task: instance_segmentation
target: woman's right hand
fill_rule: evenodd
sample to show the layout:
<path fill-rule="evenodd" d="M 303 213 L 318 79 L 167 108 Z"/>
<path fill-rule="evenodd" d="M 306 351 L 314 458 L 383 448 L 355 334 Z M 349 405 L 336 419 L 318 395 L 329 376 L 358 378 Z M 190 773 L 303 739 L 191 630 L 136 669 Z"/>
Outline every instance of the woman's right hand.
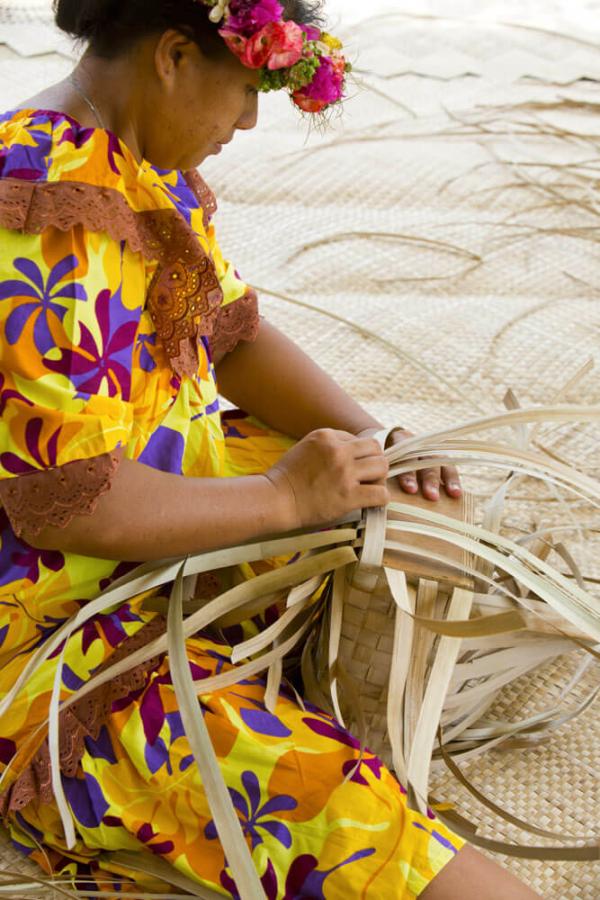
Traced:
<path fill-rule="evenodd" d="M 288 530 L 329 524 L 356 509 L 386 506 L 390 501 L 390 495 L 386 485 L 389 465 L 381 447 L 374 438 L 359 438 L 348 432 L 331 429 L 318 429 L 298 442 L 266 475 L 276 489 L 282 505 L 282 514 Z"/>

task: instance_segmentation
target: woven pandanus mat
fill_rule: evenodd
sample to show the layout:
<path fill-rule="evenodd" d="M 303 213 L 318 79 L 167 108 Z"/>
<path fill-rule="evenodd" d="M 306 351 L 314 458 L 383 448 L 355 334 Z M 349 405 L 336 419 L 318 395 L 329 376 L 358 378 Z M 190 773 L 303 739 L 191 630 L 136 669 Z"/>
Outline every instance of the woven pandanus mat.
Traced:
<path fill-rule="evenodd" d="M 0 4 L 0 24 L 18 24 L 27 23 L 33 26 L 42 23 L 46 23 L 50 20 L 51 14 L 51 4 L 50 0 L 3 0 Z"/>
<path fill-rule="evenodd" d="M 367 407 L 385 422 L 401 422 L 416 431 L 444 427 L 497 407 L 509 387 L 523 403 L 547 402 L 589 356 L 600 363 L 598 216 L 594 202 L 600 149 L 596 89 L 591 83 L 564 81 L 596 73 L 599 53 L 565 39 L 535 31 L 412 22 L 394 16 L 385 21 L 372 20 L 348 33 L 348 44 L 356 58 L 360 83 L 347 103 L 344 121 L 308 138 L 283 97 L 265 98 L 260 129 L 237 140 L 220 159 L 210 160 L 202 172 L 221 198 L 218 226 L 224 248 L 245 275 L 262 288 L 263 309 Z M 472 783 L 510 812 L 548 830 L 589 837 L 598 827 L 599 727 L 593 707 L 537 748 L 489 752 L 462 767 Z M 587 575 L 600 577 L 597 517 L 545 489 L 525 481 L 511 506 L 509 524 L 515 536 L 549 523 L 561 527 L 575 523 L 582 531 L 568 534 L 570 550 Z M 488 715 L 517 720 L 553 705 L 577 668 L 578 656 L 574 653 L 505 688 Z M 505 860 L 505 864 L 550 900 L 590 900 L 600 895 L 599 864 Z M 67 73 L 69 61 L 59 56 L 22 60 L 0 47 L 0 98 L 5 109 Z M 435 771 L 432 791 L 479 825 L 481 834 L 525 843 L 529 838 L 482 807 L 455 780 Z M 598 477 L 598 429 L 551 426 L 539 436 L 555 452 Z M 40 22 L 49 4 L 0 0 L 0 24 Z M 572 402 L 599 402 L 600 382 L 593 374 L 565 398 Z M 476 500 L 490 495 L 495 484 L 493 475 L 463 473 Z M 0 851 L 3 867 L 38 874 L 3 838 Z M 437 0 L 426 11 L 467 15 L 480 12 L 470 0 L 454 3 Z M 566 705 L 593 689 L 597 676 L 591 668 Z M 514 1 L 503 6 L 508 18 L 537 6 Z M 544 3 L 546 13 L 565 13 L 566 3 Z M 440 63 L 448 69 L 443 78 L 432 76 Z M 49 897 L 37 886 L 28 896 Z"/>
<path fill-rule="evenodd" d="M 32 863 L 17 850 L 13 846 L 6 831 L 0 827 L 0 870 L 26 878 L 30 877 L 37 878 L 44 875 L 37 864 Z M 18 897 L 25 896 L 32 897 L 41 900 L 55 900 L 57 893 L 41 885 L 36 886 L 35 891 L 24 894 L 15 894 L 14 900 Z"/>
<path fill-rule="evenodd" d="M 476 788 L 507 811 L 531 824 L 551 831 L 588 839 L 599 831 L 598 805 L 600 801 L 600 759 L 598 753 L 600 730 L 597 707 L 593 706 L 578 718 L 562 727 L 542 745 L 528 749 L 491 750 L 482 757 L 461 765 L 462 771 Z M 579 701 L 598 685 L 598 674 L 594 667 L 565 699 L 560 697 L 582 661 L 582 655 L 577 651 L 545 666 L 505 688 L 485 718 L 490 720 L 499 719 L 514 722 L 547 709 L 554 702 L 566 709 Z M 600 894 L 600 863 L 590 863 L 525 860 L 490 854 L 526 882 L 547 900 L 596 900 Z M 459 812 L 478 824 L 478 834 L 493 839 L 542 846 L 551 842 L 527 833 L 504 821 L 480 803 L 437 763 L 432 778 L 432 791 L 437 800 L 451 802 Z"/>

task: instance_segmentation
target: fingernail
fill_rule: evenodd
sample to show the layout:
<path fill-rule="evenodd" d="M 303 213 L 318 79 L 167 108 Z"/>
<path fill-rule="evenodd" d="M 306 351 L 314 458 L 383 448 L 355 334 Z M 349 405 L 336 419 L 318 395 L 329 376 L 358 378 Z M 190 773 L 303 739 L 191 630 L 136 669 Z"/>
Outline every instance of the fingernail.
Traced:
<path fill-rule="evenodd" d="M 436 500 L 439 499 L 440 494 L 439 493 L 439 489 L 434 487 L 429 487 L 428 492 L 431 498 Z"/>
<path fill-rule="evenodd" d="M 450 481 L 447 486 L 451 490 L 460 490 L 461 486 L 459 482 L 455 481 Z"/>

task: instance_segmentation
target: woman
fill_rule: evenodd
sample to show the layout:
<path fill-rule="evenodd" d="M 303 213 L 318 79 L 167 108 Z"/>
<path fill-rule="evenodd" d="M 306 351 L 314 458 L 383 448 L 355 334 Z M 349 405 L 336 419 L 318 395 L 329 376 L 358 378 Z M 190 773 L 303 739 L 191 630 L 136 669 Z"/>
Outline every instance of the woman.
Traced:
<path fill-rule="evenodd" d="M 194 167 L 257 121 L 257 92 L 286 87 L 303 110 L 317 114 L 342 98 L 345 66 L 338 41 L 320 32 L 314 10 L 306 0 L 170 0 L 57 0 L 57 25 L 89 46 L 71 76 L 0 116 L 1 539 L 0 696 L 7 694 L 33 653 L 64 621 L 137 562 L 184 555 L 335 520 L 356 508 L 385 505 L 387 464 L 375 435 L 382 427 L 257 312 L 256 297 L 221 254 L 211 221 L 216 204 Z M 255 679 L 201 698 L 201 708 L 266 897 L 527 898 L 534 894 L 435 820 L 408 810 L 402 788 L 369 752 L 353 778 L 344 778 L 359 756 L 356 743 L 326 715 L 300 706 L 291 690 L 283 688 L 275 717 L 264 708 L 264 681 Z M 67 842 L 51 786 L 48 747 L 43 732 L 57 659 L 49 659 L 27 683 L 1 721 L 2 812 L 16 844 L 49 872 L 73 874 L 80 882 L 122 897 L 138 885 L 165 891 L 165 883 L 117 862 L 103 850 L 150 851 L 198 884 L 230 897 L 239 894 L 228 868 L 177 709 L 168 660 L 163 654 L 62 714 L 61 779 L 77 828 L 74 847 Z M 98 671 L 164 632 L 164 618 L 145 608 L 143 596 L 87 623 L 64 647 L 63 699 Z M 187 642 L 196 679 L 230 667 L 230 649 L 220 636 L 206 631 Z M 457 472 L 430 468 L 421 477 L 422 492 L 437 500 L 442 478 L 449 496 L 461 495 Z M 251 414 L 220 415 L 216 384 L 220 394 Z M 414 474 L 401 483 L 410 494 L 420 489 Z M 244 627 L 249 634 L 265 625 L 257 618 Z"/>

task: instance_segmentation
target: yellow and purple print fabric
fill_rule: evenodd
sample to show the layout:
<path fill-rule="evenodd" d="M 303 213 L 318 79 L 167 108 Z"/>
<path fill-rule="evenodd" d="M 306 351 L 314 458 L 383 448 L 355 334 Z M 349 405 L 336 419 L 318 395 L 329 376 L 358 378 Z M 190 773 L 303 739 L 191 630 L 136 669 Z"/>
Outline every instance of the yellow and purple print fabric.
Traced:
<path fill-rule="evenodd" d="M 0 479 L 18 478 L 122 449 L 127 458 L 182 477 L 230 477 L 267 470 L 293 443 L 242 414 L 222 416 L 209 338 L 201 338 L 199 367 L 195 377 L 176 377 L 158 338 L 145 299 L 157 266 L 121 241 L 78 223 L 66 231 L 50 225 L 39 235 L 0 228 Z M 200 698 L 199 711 L 204 717 L 268 900 L 284 898 L 416 897 L 464 844 L 432 815 L 422 816 L 408 809 L 404 790 L 376 757 L 367 752 L 358 770 L 348 779 L 360 755 L 357 742 L 329 716 L 311 706 L 301 707 L 292 691 L 284 686 L 274 715 L 265 708 L 263 679 L 257 678 Z M 125 896 L 134 881 L 156 891 L 166 885 L 112 862 L 106 850 L 151 853 L 223 896 L 237 897 L 183 729 L 166 659 L 147 672 L 144 683 L 114 703 L 96 738 L 88 737 L 76 773 L 62 778 L 77 828 L 77 847 L 67 850 L 56 806 L 34 797 L 20 809 L 7 807 L 5 820 L 18 847 L 50 872 L 70 872 L 83 887 L 91 882 L 110 895 Z M 181 173 L 158 171 L 146 162 L 138 163 L 122 141 L 102 129 L 86 129 L 62 113 L 24 109 L 0 116 L 0 179 L 17 179 L 33 184 L 63 181 L 119 190 L 133 212 L 175 208 L 213 259 L 227 305 L 243 297 L 247 288 L 221 254 L 214 231 Z M 0 507 L 0 698 L 7 693 L 32 655 L 63 622 L 133 565 L 34 548 L 17 536 L 5 512 Z M 87 623 L 66 645 L 62 698 L 66 698 L 156 616 L 133 601 Z M 8 790 L 36 750 L 30 741 L 46 718 L 56 664 L 54 657 L 39 668 L 0 721 L 0 770 L 9 770 L 2 789 Z M 197 679 L 230 668 L 230 645 L 208 631 L 188 641 L 189 660 Z M 32 749 L 23 759 L 18 750 L 29 743 Z"/>

